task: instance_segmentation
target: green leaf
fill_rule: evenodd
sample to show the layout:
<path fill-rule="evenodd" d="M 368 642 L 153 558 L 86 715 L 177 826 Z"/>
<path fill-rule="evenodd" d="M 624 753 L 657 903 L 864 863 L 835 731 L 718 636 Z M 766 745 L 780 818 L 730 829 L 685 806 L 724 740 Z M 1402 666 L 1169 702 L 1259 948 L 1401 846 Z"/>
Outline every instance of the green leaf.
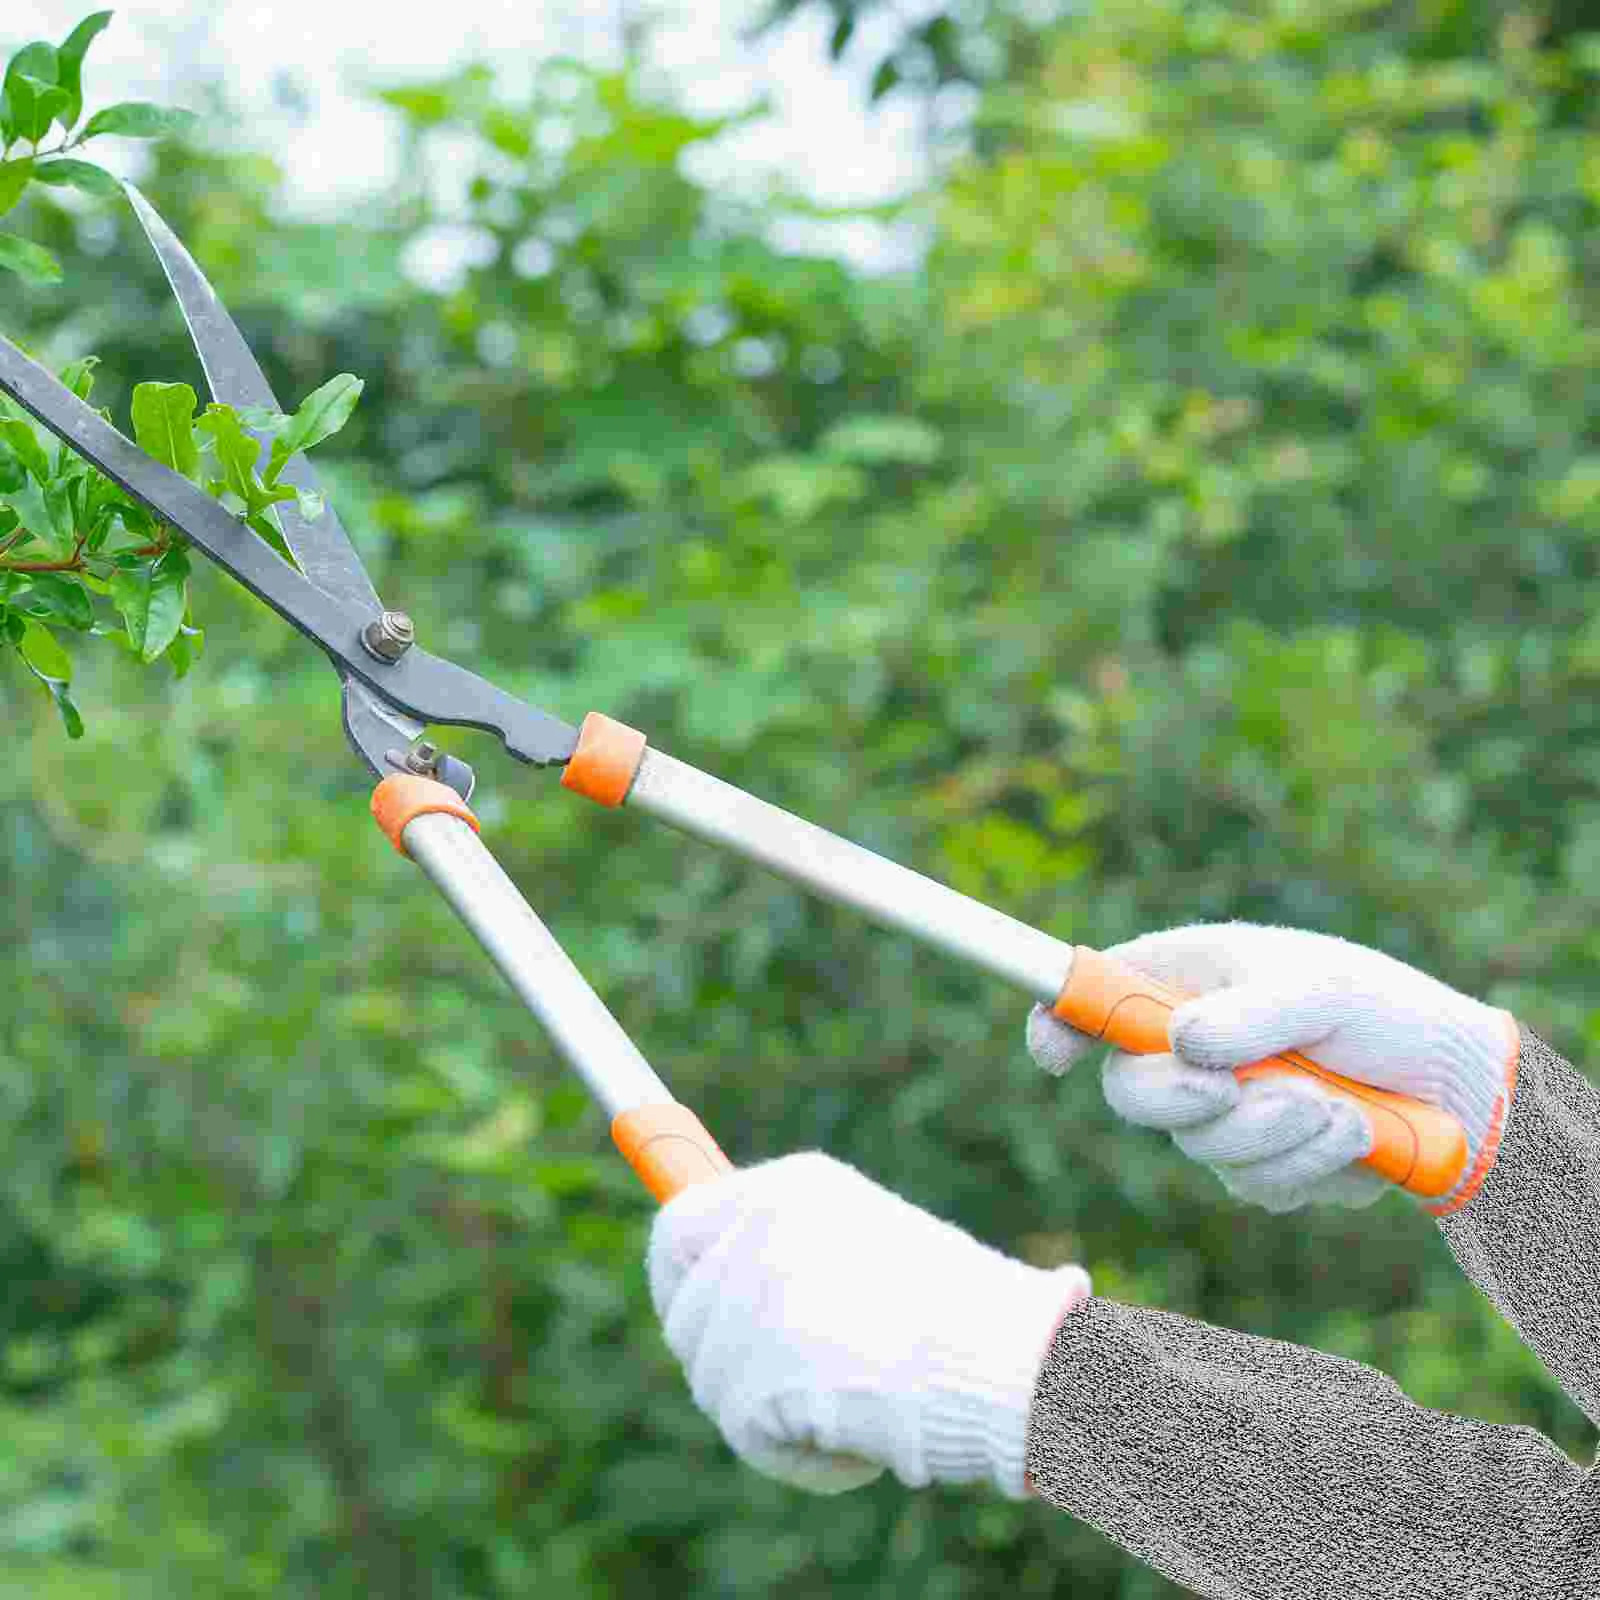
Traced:
<path fill-rule="evenodd" d="M 64 450 L 61 455 L 60 474 L 56 481 L 66 496 L 74 533 L 86 529 L 85 503 L 91 469 L 79 458 Z"/>
<path fill-rule="evenodd" d="M 94 379 L 94 368 L 100 364 L 100 357 L 91 355 L 69 363 L 61 369 L 57 375 L 60 382 L 69 389 L 80 399 L 87 401 L 92 390 Z"/>
<path fill-rule="evenodd" d="M 30 83 L 34 91 L 33 112 L 33 124 L 37 131 L 33 136 L 36 141 L 43 141 L 53 123 L 64 113 L 68 100 L 66 92 L 58 87 L 33 80 L 24 80 Z"/>
<path fill-rule="evenodd" d="M 0 442 L 10 449 L 40 484 L 48 482 L 52 477 L 46 450 L 36 434 L 33 423 L 12 419 L 0 420 Z"/>
<path fill-rule="evenodd" d="M 215 403 L 209 405 L 196 424 L 198 431 L 209 438 L 212 450 L 223 471 L 222 488 L 236 495 L 245 503 L 247 511 L 255 512 L 258 497 L 255 471 L 261 448 L 259 441 L 246 432 L 237 415 L 226 405 Z"/>
<path fill-rule="evenodd" d="M 59 264 L 51 253 L 32 242 L 11 234 L 0 234 L 0 268 L 14 272 L 28 281 L 43 284 L 60 282 L 63 275 Z"/>
<path fill-rule="evenodd" d="M 17 78 L 28 77 L 53 87 L 59 83 L 59 59 L 57 50 L 46 42 L 36 41 L 25 46 L 14 54 L 7 63 L 4 81 L 7 87 Z"/>
<path fill-rule="evenodd" d="M 341 429 L 349 417 L 364 387 L 363 381 L 348 373 L 342 373 L 327 381 L 306 398 L 292 415 L 286 429 L 274 440 L 265 479 L 269 485 L 275 482 L 282 468 L 293 455 L 316 445 Z"/>
<path fill-rule="evenodd" d="M 145 543 L 147 539 L 140 537 L 136 531 L 127 526 L 125 518 L 130 508 L 118 501 L 109 501 L 91 510 L 86 547 L 89 552 L 111 554 L 121 545 Z"/>
<path fill-rule="evenodd" d="M 153 515 L 144 507 L 119 497 L 112 503 L 112 511 L 102 535 L 100 543 L 108 553 L 129 553 L 117 548 L 123 544 L 138 545 L 151 543 L 157 535 L 158 527 Z"/>
<path fill-rule="evenodd" d="M 167 658 L 176 678 L 183 678 L 203 652 L 204 631 L 186 625 L 181 625 L 167 652 Z"/>
<path fill-rule="evenodd" d="M 113 175 L 97 165 L 73 158 L 59 157 L 42 163 L 35 167 L 32 174 L 35 181 L 48 185 L 73 187 L 100 198 L 120 198 L 123 192 L 120 183 Z"/>
<path fill-rule="evenodd" d="M 41 675 L 64 682 L 71 681 L 72 663 L 70 657 L 51 631 L 36 620 L 27 620 L 22 640 L 18 647 L 25 660 Z"/>
<path fill-rule="evenodd" d="M 69 738 L 78 739 L 83 736 L 84 728 L 82 718 L 70 694 L 68 683 L 39 671 L 31 662 L 26 662 L 30 670 L 45 686 L 55 704 Z"/>
<path fill-rule="evenodd" d="M 123 616 L 130 645 L 145 664 L 152 662 L 164 652 L 180 629 L 187 603 L 185 584 L 190 571 L 186 553 L 173 547 L 148 566 L 137 569 L 118 568 L 109 579 L 112 602 Z"/>
<path fill-rule="evenodd" d="M 267 514 L 263 513 L 249 515 L 245 518 L 246 524 L 289 564 L 298 570 L 298 566 L 281 532 Z"/>
<path fill-rule="evenodd" d="M 63 558 L 71 552 L 76 536 L 76 521 L 69 484 L 59 479 L 43 485 L 42 494 L 50 531 L 50 542 Z"/>
<path fill-rule="evenodd" d="M 194 436 L 196 393 L 189 385 L 181 383 L 141 383 L 134 386 L 131 410 L 137 443 L 150 455 L 193 481 L 199 472 L 199 450 Z"/>
<path fill-rule="evenodd" d="M 90 549 L 97 549 L 103 540 L 111 519 L 128 504 L 121 488 L 91 469 L 84 477 L 79 515 L 81 532 L 86 532 Z"/>
<path fill-rule="evenodd" d="M 181 134 L 191 129 L 199 120 L 195 113 L 177 108 L 168 108 L 142 102 L 123 102 L 101 109 L 90 118 L 79 138 L 83 140 L 108 134 L 142 138 L 161 138 Z"/>
<path fill-rule="evenodd" d="M 39 140 L 47 130 L 55 113 L 40 103 L 41 96 L 55 95 L 60 109 L 65 109 L 67 96 L 57 88 L 59 71 L 57 54 L 53 46 L 43 42 L 34 42 L 19 50 L 8 62 L 3 83 L 6 108 L 5 139 L 7 143 L 16 139 Z"/>
<path fill-rule="evenodd" d="M 167 648 L 166 658 L 173 672 L 175 678 L 183 678 L 190 669 L 192 662 L 188 640 L 181 629 Z"/>
<path fill-rule="evenodd" d="M 48 680 L 47 685 L 60 715 L 68 737 L 75 740 L 83 737 L 84 725 L 81 714 L 75 704 L 66 685 Z"/>
<path fill-rule="evenodd" d="M 97 35 L 108 25 L 113 12 L 105 11 L 89 15 L 76 26 L 57 50 L 58 82 L 68 96 L 68 104 L 62 116 L 63 126 L 70 131 L 80 118 L 82 111 L 82 95 L 81 80 L 83 59 L 89 46 Z"/>
<path fill-rule="evenodd" d="M 0 163 L 0 216 L 14 208 L 27 186 L 34 171 L 34 164 L 31 156 Z"/>
<path fill-rule="evenodd" d="M 83 737 L 84 726 L 81 715 L 72 699 L 67 682 L 40 671 L 24 656 L 25 664 L 51 695 L 69 738 L 76 739 Z"/>
<path fill-rule="evenodd" d="M 485 138 L 498 150 L 518 161 L 526 160 L 530 153 L 538 123 L 523 113 L 513 112 L 501 106 L 491 106 L 484 109 L 479 118 L 479 129 Z"/>
<path fill-rule="evenodd" d="M 233 407 L 234 414 L 245 427 L 257 433 L 276 434 L 289 424 L 289 415 L 268 407 Z"/>
<path fill-rule="evenodd" d="M 30 480 L 10 493 L 10 502 L 22 525 L 41 544 L 52 559 L 64 558 L 70 550 L 72 541 L 70 506 L 63 504 L 65 497 L 53 487 L 45 488 Z M 64 513 L 67 526 L 63 532 L 60 524 Z"/>
<path fill-rule="evenodd" d="M 187 585 L 190 569 L 187 554 L 174 546 L 158 559 L 152 571 L 151 593 L 141 654 L 144 662 L 149 663 L 158 658 L 178 635 L 188 606 Z"/>
<path fill-rule="evenodd" d="M 427 85 L 416 85 L 390 88 L 378 92 L 376 98 L 403 111 L 417 126 L 428 127 L 447 120 L 456 109 L 456 101 L 444 88 Z"/>
<path fill-rule="evenodd" d="M 82 584 L 73 577 L 57 573 L 37 573 L 27 575 L 32 578 L 31 591 L 20 609 L 32 616 L 58 619 L 64 625 L 79 631 L 88 631 L 95 622 L 92 603 Z"/>
<path fill-rule="evenodd" d="M 150 572 L 148 566 L 132 570 L 118 566 L 111 574 L 108 581 L 111 601 L 123 618 L 128 636 L 136 649 L 143 640 L 148 612 L 150 588 Z"/>

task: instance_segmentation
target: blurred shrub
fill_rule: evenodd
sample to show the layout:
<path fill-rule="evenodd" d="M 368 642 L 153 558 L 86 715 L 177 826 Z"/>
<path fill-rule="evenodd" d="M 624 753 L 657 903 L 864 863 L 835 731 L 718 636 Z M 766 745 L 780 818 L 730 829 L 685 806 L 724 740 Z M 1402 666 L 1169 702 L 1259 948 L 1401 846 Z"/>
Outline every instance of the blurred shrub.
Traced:
<path fill-rule="evenodd" d="M 1588 107 L 1596 49 L 1514 18 L 1455 40 L 1371 4 L 1191 6 L 1119 0 L 1032 33 L 1034 68 L 984 93 L 980 146 L 905 208 L 932 230 L 926 267 L 889 280 L 778 252 L 766 233 L 784 198 L 739 208 L 686 177 L 680 153 L 721 128 L 640 101 L 627 79 L 554 63 L 525 102 L 481 70 L 393 95 L 417 142 L 405 186 L 333 230 L 275 220 L 272 170 L 257 158 L 165 156 L 149 191 L 220 285 L 286 395 L 347 369 L 369 385 L 324 471 L 385 598 L 415 615 L 422 640 L 572 718 L 595 706 L 646 729 L 653 743 L 1060 934 L 1101 944 L 1181 921 L 1242 916 L 1319 927 L 1378 945 L 1516 1013 L 1581 1061 L 1600 1022 L 1591 994 L 1598 799 L 1592 252 L 1600 146 Z M 654 1324 L 639 1264 L 651 1213 L 583 1095 L 444 907 L 374 835 L 322 659 L 219 575 L 201 571 L 207 669 L 170 685 L 108 655 L 86 694 L 122 709 L 75 745 L 9 680 L 4 873 L 13 1005 L 0 1033 L 5 1255 L 21 1294 L 8 1321 L 0 1533 L 18 1592 L 262 1595 L 1155 1596 L 1173 1588 L 1052 1508 L 882 1484 L 840 1501 L 812 1500 L 739 1468 L 693 1405 Z M 481 773 L 481 815 L 498 854 L 665 1077 L 743 1162 L 822 1145 L 1006 1250 L 1089 1265 L 1100 1291 L 1376 1362 L 1428 1405 L 1543 1428 L 1576 1454 L 1590 1430 L 1455 1267 L 1426 1217 L 1395 1196 L 1363 1214 L 1240 1212 L 1207 1174 L 1105 1111 L 1092 1070 L 1058 1085 L 1026 1062 L 1021 997 L 660 828 L 581 806 L 474 735 L 447 736 Z M 15 315 L 53 355 L 96 343 L 107 387 L 190 360 L 154 267 L 124 218 L 111 240 L 46 195 L 22 219 L 82 285 L 71 302 L 30 290 Z M 458 284 L 423 290 L 402 269 L 453 237 L 475 251 Z M 423 184 L 448 141 L 464 184 L 447 204 Z"/>

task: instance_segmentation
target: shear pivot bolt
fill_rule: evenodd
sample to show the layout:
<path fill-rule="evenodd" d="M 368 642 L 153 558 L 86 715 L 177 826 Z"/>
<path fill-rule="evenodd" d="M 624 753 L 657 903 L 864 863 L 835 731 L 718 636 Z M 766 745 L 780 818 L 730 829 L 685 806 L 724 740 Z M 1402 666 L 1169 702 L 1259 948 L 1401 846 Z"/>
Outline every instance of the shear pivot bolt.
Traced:
<path fill-rule="evenodd" d="M 413 645 L 415 636 L 412 621 L 407 613 L 396 611 L 384 611 L 379 619 L 366 625 L 361 634 L 363 645 L 374 657 L 387 662 L 397 661 Z"/>
<path fill-rule="evenodd" d="M 423 740 L 414 746 L 407 757 L 406 764 L 409 770 L 415 773 L 432 777 L 436 771 L 440 752 L 436 746 L 429 741 Z"/>

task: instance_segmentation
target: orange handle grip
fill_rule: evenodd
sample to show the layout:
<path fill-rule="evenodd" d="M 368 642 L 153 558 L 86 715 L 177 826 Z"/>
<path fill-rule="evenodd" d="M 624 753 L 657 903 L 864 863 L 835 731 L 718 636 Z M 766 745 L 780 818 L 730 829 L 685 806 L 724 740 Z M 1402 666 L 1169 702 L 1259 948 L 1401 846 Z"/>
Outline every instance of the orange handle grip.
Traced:
<path fill-rule="evenodd" d="M 1240 1080 L 1293 1075 L 1315 1079 L 1325 1092 L 1357 1102 L 1374 1130 L 1374 1146 L 1362 1162 L 1393 1183 L 1422 1198 L 1433 1199 L 1449 1193 L 1464 1176 L 1469 1154 L 1465 1132 L 1457 1120 L 1440 1108 L 1333 1073 L 1297 1051 L 1289 1051 L 1233 1069 Z M 1170 1052 L 1169 1022 L 1173 1010 L 1190 996 L 1098 951 L 1078 945 L 1067 981 L 1051 1011 L 1070 1025 L 1134 1054 Z"/>
<path fill-rule="evenodd" d="M 639 1107 L 616 1115 L 610 1128 L 616 1146 L 657 1200 L 664 1203 L 690 1184 L 711 1181 L 735 1169 L 692 1110 L 676 1101 Z"/>

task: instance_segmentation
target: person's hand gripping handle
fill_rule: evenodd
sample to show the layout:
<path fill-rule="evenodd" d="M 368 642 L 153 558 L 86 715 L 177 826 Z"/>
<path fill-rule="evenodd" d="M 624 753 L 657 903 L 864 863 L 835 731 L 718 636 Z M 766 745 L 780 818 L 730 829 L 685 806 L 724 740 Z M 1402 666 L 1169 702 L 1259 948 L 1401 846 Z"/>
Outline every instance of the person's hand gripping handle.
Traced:
<path fill-rule="evenodd" d="M 1335 1073 L 1297 1050 L 1287 1049 L 1232 1070 L 1239 1082 L 1275 1077 L 1313 1078 L 1325 1097 L 1355 1102 L 1371 1128 L 1372 1144 L 1360 1162 L 1389 1182 L 1424 1198 L 1439 1199 L 1456 1186 L 1468 1164 L 1468 1140 L 1463 1124 L 1441 1107 Z M 1079 946 L 1068 981 L 1050 1010 L 1053 1015 L 1095 1039 L 1110 1043 L 1131 1055 L 1167 1054 L 1172 1048 L 1170 1025 L 1174 1011 L 1194 994 L 1141 972 L 1112 955 Z"/>
<path fill-rule="evenodd" d="M 1102 1086 L 1113 1109 L 1134 1123 L 1168 1131 L 1183 1152 L 1212 1166 L 1232 1194 L 1281 1212 L 1313 1200 L 1365 1206 L 1395 1184 L 1429 1201 L 1435 1216 L 1458 1210 L 1477 1193 L 1494 1162 L 1514 1089 L 1521 1032 L 1510 1013 L 1467 996 L 1384 953 L 1320 932 L 1241 923 L 1190 926 L 1148 934 L 1106 952 L 1079 951 L 1060 997 L 1029 1016 L 1028 1047 L 1039 1065 L 1059 1075 L 1102 1039 L 1118 1046 L 1105 1063 Z"/>

